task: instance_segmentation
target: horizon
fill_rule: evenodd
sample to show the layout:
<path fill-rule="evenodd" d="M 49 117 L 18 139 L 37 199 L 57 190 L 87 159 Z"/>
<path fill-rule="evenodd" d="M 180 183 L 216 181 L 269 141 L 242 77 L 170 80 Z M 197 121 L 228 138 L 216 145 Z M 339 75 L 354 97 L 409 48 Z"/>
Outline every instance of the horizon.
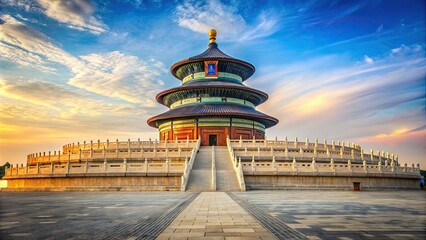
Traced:
<path fill-rule="evenodd" d="M 166 89 L 179 86 L 181 82 L 172 76 L 168 69 L 176 62 L 196 55 L 204 51 L 209 43 L 208 29 L 217 29 L 217 44 L 224 53 L 253 64 L 257 71 L 244 84 L 266 92 L 270 98 L 256 109 L 278 119 L 279 123 L 266 131 L 267 139 L 290 140 L 318 140 L 354 142 L 363 147 L 365 152 L 381 150 L 399 155 L 399 163 L 420 163 L 423 169 L 426 164 L 426 112 L 425 1 L 372 1 L 364 2 L 316 1 L 307 3 L 271 1 L 180 1 L 176 2 L 162 1 L 100 1 L 78 0 L 66 2 L 7 0 L 0 7 L 0 164 L 26 163 L 26 156 L 31 153 L 61 150 L 62 146 L 74 142 L 102 141 L 158 139 L 158 129 L 149 127 L 145 120 L 168 109 L 155 101 L 156 94 Z"/>

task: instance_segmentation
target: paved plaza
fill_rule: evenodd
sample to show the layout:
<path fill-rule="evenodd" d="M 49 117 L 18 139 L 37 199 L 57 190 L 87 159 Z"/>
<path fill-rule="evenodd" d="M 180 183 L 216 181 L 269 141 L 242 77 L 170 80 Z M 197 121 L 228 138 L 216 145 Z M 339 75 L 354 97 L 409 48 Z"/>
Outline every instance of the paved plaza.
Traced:
<path fill-rule="evenodd" d="M 217 192 L 192 193 L 188 192 L 59 192 L 19 193 L 7 192 L 0 192 L 0 239 L 177 239 L 355 239 L 426 239 L 426 192 L 415 191 L 354 192 L 348 191 L 252 191 L 231 193 Z"/>

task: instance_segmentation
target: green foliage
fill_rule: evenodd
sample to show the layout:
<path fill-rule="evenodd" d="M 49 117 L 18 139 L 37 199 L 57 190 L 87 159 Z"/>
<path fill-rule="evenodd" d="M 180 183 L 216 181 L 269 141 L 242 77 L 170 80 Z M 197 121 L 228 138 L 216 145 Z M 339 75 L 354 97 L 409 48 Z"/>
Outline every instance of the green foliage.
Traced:
<path fill-rule="evenodd" d="M 6 166 L 8 168 L 10 168 L 10 164 L 7 162 L 2 166 L 0 166 L 0 178 L 2 178 L 5 174 L 5 170 Z"/>

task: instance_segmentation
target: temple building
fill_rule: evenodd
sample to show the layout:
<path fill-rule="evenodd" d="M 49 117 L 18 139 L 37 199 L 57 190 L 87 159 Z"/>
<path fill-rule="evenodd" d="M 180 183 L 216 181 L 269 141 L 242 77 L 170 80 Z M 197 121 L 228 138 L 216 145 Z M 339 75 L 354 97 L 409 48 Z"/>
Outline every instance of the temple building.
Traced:
<path fill-rule="evenodd" d="M 7 181 L 7 188 L 0 191 L 195 191 L 229 191 L 299 189 L 324 189 L 353 190 L 358 191 L 362 189 L 416 189 L 420 176 L 420 164 L 400 164 L 398 155 L 383 151 L 365 151 L 359 144 L 325 139 L 320 143 L 317 138 L 311 143 L 307 137 L 304 142 L 297 139 L 290 140 L 286 137 L 267 140 L 265 136 L 265 130 L 277 124 L 278 120 L 255 109 L 268 99 L 268 95 L 261 91 L 245 86 L 244 82 L 254 74 L 255 69 L 252 64 L 229 56 L 219 50 L 216 40 L 216 30 L 209 30 L 210 43 L 207 50 L 196 56 L 175 63 L 171 68 L 171 74 L 183 82 L 181 86 L 163 91 L 156 96 L 158 102 L 170 108 L 167 112 L 150 118 L 146 122 L 151 126 L 159 129 L 159 140 L 108 140 L 104 142 L 94 140 L 65 144 L 60 151 L 39 152 L 28 155 L 26 165 L 17 165 L 5 169 L 5 176 L 1 179 Z"/>
<path fill-rule="evenodd" d="M 148 124 L 159 129 L 161 140 L 190 139 L 197 139 L 201 136 L 201 146 L 207 146 L 212 145 L 225 146 L 227 135 L 232 139 L 265 139 L 265 129 L 278 124 L 277 119 L 260 112 L 254 109 L 268 99 L 268 95 L 262 91 L 245 86 L 244 82 L 254 74 L 255 68 L 252 64 L 232 57 L 222 52 L 216 42 L 216 30 L 209 30 L 210 42 L 207 50 L 200 54 L 178 62 L 171 67 L 171 74 L 183 82 L 181 86 L 163 91 L 156 96 L 158 102 L 170 108 L 170 110 L 147 120 Z"/>

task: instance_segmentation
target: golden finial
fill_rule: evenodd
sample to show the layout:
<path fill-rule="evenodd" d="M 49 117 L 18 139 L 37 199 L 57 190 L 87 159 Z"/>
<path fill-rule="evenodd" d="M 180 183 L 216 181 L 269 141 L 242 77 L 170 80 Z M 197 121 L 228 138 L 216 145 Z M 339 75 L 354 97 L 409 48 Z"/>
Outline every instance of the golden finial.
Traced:
<path fill-rule="evenodd" d="M 208 33 L 210 38 L 210 43 L 215 43 L 216 41 L 216 35 L 217 33 L 215 29 L 210 29 Z"/>

